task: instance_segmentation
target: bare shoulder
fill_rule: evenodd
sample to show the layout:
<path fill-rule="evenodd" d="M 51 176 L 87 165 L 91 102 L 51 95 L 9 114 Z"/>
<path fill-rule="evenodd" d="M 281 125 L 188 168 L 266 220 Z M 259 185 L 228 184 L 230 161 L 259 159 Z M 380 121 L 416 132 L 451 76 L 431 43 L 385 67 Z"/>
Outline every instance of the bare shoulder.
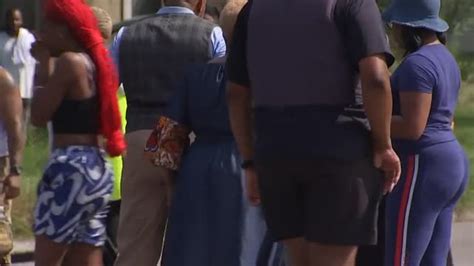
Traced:
<path fill-rule="evenodd" d="M 15 89 L 15 84 L 13 79 L 9 72 L 3 68 L 0 67 L 0 92 L 4 92 L 7 90 Z"/>
<path fill-rule="evenodd" d="M 58 62 L 63 62 L 74 63 L 78 64 L 79 63 L 83 63 L 82 55 L 80 53 L 72 52 L 64 52 L 66 53 L 62 53 L 58 58 Z"/>
<path fill-rule="evenodd" d="M 4 113 L 5 109 L 3 108 L 12 108 L 16 104 L 21 103 L 21 98 L 20 91 L 18 90 L 12 77 L 5 69 L 0 67 L 0 113 Z"/>
<path fill-rule="evenodd" d="M 84 58 L 81 54 L 72 52 L 66 52 L 61 55 L 56 61 L 56 65 L 55 69 L 56 69 L 62 73 L 60 74 L 65 75 L 67 76 L 71 75 L 72 77 L 76 76 L 80 76 L 86 73 L 86 64 Z"/>

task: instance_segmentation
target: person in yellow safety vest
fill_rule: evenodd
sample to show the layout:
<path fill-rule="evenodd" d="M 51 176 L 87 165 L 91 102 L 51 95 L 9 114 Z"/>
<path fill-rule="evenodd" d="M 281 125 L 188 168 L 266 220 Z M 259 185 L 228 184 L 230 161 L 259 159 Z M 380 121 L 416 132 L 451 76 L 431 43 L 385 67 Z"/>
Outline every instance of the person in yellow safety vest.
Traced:
<path fill-rule="evenodd" d="M 121 196 L 120 189 L 121 191 L 122 169 L 122 157 L 106 158 L 112 167 L 114 175 L 114 187 L 109 204 L 110 209 L 107 219 L 107 239 L 104 247 L 102 251 L 103 253 L 103 265 L 113 265 L 113 264 L 117 257 L 117 251 L 116 232 L 117 230 Z M 102 36 L 105 42 L 108 42 L 112 36 L 112 20 L 109 14 L 105 10 L 95 7 L 91 7 L 97 19 Z M 125 129 L 126 122 L 125 117 L 127 105 L 125 94 L 121 86 L 118 90 L 118 103 L 122 121 L 122 130 Z"/>
<path fill-rule="evenodd" d="M 114 190 L 112 194 L 112 201 L 121 199 L 120 186 L 121 188 L 121 179 L 122 175 L 123 163 L 122 157 L 116 157 L 114 158 L 109 158 L 109 161 L 112 165 L 115 177 Z M 126 116 L 125 116 L 127 108 L 127 103 L 126 99 L 125 94 L 122 87 L 120 87 L 118 94 L 118 96 L 119 108 L 122 119 L 122 124 L 123 130 L 125 130 L 126 122 Z"/>

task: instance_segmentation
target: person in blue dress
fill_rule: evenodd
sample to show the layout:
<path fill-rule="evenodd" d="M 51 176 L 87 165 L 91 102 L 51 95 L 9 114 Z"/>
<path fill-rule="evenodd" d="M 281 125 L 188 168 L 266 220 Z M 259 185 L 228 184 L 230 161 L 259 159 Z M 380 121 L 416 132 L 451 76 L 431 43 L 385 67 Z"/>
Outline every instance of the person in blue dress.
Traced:
<path fill-rule="evenodd" d="M 241 166 L 242 162 L 231 130 L 226 100 L 226 84 L 225 57 L 203 64 L 190 66 L 181 85 L 169 104 L 166 115 L 161 117 L 158 125 L 147 144 L 146 151 L 152 155 L 153 161 L 156 165 L 177 171 L 175 179 L 167 185 L 175 184 L 170 203 L 170 213 L 166 235 L 162 260 L 162 266 L 251 266 L 283 265 L 282 248 L 273 242 L 270 236 L 266 234 L 266 226 L 259 207 L 251 205 L 245 195 L 244 175 Z M 237 16 L 246 1 L 230 1 L 224 9 L 221 16 L 221 25 L 228 42 L 232 37 L 232 33 Z M 191 131 L 196 136 L 194 141 L 187 149 L 188 135 Z"/>
<path fill-rule="evenodd" d="M 419 265 L 440 266 L 446 265 L 450 243 L 454 209 L 466 187 L 469 172 L 467 158 L 452 130 L 452 121 L 458 101 L 461 84 L 461 73 L 455 59 L 446 46 L 445 32 L 450 28 L 447 23 L 439 17 L 441 0 L 414 1 L 410 0 L 393 0 L 389 8 L 384 14 L 384 19 L 393 26 L 393 35 L 397 44 L 406 52 L 403 61 L 391 78 L 394 103 L 394 115 L 392 119 L 392 136 L 395 149 L 400 157 L 402 165 L 402 175 L 400 181 L 391 194 L 386 198 L 386 225 L 385 266 Z"/>

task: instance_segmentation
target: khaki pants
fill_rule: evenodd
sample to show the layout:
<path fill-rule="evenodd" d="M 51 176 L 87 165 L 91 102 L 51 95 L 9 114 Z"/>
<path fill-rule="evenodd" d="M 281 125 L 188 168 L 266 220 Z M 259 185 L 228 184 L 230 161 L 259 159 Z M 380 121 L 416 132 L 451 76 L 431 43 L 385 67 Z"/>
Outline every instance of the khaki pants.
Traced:
<path fill-rule="evenodd" d="M 2 191 L 0 191 L 0 206 L 3 205 L 5 211 L 5 215 L 10 223 L 10 225 L 12 221 L 11 218 L 11 212 L 12 202 L 11 200 L 7 200 L 5 199 L 5 195 L 3 189 L 3 185 L 2 187 Z M 0 157 L 0 182 L 4 181 L 9 172 L 9 158 L 7 157 Z M 11 255 L 8 255 L 0 259 L 0 265 L 10 265 L 11 263 Z"/>
<path fill-rule="evenodd" d="M 127 134 L 126 138 L 128 145 L 127 155 L 124 158 L 123 178 L 121 191 L 122 195 L 122 199 L 118 232 L 118 245 L 119 255 L 116 262 L 116 266 L 156 266 L 160 258 L 168 212 L 164 182 L 164 172 L 152 165 L 150 161 L 144 157 L 144 150 L 145 144 L 152 130 L 141 130 Z"/>

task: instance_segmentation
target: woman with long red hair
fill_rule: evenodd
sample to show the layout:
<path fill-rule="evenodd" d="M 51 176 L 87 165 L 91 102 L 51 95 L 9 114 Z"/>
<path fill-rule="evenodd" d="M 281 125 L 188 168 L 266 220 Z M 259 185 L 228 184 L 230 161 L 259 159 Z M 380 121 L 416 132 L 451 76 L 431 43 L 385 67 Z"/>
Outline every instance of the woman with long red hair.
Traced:
<path fill-rule="evenodd" d="M 113 175 L 104 158 L 104 152 L 100 149 L 99 134 L 105 139 L 106 152 L 113 156 L 118 156 L 126 149 L 122 133 L 116 95 L 118 86 L 117 76 L 111 60 L 105 47 L 93 13 L 84 0 L 46 0 L 44 9 L 45 19 L 40 35 L 40 40 L 33 46 L 32 53 L 40 64 L 36 79 L 36 89 L 32 104 L 32 123 L 37 126 L 45 126 L 47 122 L 52 121 L 54 134 L 53 145 L 53 152 L 38 189 L 38 199 L 34 213 L 35 219 L 34 230 L 36 237 L 36 265 L 41 266 L 67 265 L 71 266 L 102 265 L 102 255 L 100 247 L 104 244 L 105 234 L 104 220 L 107 213 L 106 206 L 113 187 Z M 53 67 L 49 62 L 51 57 L 57 58 Z"/>

